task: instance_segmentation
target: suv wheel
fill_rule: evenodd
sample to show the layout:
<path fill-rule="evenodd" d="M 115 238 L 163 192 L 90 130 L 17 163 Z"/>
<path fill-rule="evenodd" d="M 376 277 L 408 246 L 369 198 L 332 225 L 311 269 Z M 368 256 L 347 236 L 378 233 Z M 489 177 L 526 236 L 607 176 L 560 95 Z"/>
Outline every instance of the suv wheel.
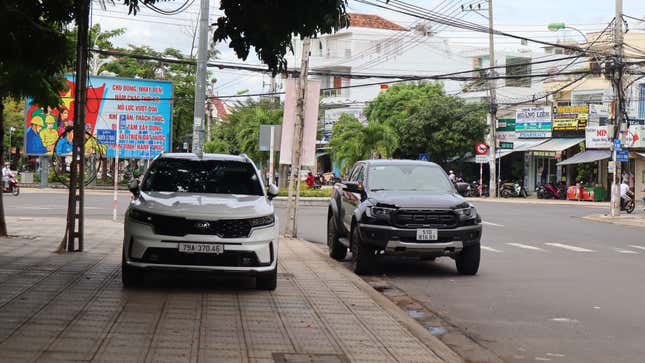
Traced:
<path fill-rule="evenodd" d="M 122 259 L 121 269 L 122 277 L 122 283 L 124 287 L 132 287 L 142 285 L 144 281 L 144 271 L 132 266 L 128 266 L 125 259 L 125 257 L 123 254 Z"/>
<path fill-rule="evenodd" d="M 256 288 L 262 290 L 275 290 L 277 286 L 277 263 L 276 266 L 273 270 L 266 272 L 259 273 L 256 277 Z"/>
<path fill-rule="evenodd" d="M 344 260 L 347 254 L 347 248 L 339 242 L 339 234 L 333 219 L 333 215 L 328 217 L 327 230 L 327 243 L 329 252 L 329 256 L 334 259 L 340 261 Z"/>
<path fill-rule="evenodd" d="M 455 259 L 458 272 L 463 275 L 475 275 L 478 271 L 479 266 L 480 262 L 480 244 L 476 244 L 471 246 L 466 247 L 457 255 Z"/>
<path fill-rule="evenodd" d="M 355 273 L 360 275 L 364 274 L 368 274 L 371 270 L 374 259 L 374 251 L 370 248 L 362 243 L 360 238 L 360 234 L 357 227 L 352 229 L 352 238 L 351 242 L 352 256 L 352 269 Z"/>

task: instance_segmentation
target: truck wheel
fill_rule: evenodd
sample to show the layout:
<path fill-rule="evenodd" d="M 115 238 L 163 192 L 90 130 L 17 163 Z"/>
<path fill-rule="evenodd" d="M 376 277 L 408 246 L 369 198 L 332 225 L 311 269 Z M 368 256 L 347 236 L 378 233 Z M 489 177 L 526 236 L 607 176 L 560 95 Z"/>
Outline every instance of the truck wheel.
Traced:
<path fill-rule="evenodd" d="M 339 242 L 339 234 L 333 219 L 333 215 L 328 217 L 327 230 L 327 241 L 329 253 L 329 256 L 334 259 L 340 261 L 344 260 L 347 254 L 347 248 Z"/>
<path fill-rule="evenodd" d="M 357 227 L 352 229 L 352 238 L 351 242 L 352 254 L 352 269 L 356 274 L 360 275 L 369 274 L 371 271 L 373 261 L 374 251 L 370 248 L 362 243 L 359 232 Z"/>
<path fill-rule="evenodd" d="M 121 271 L 122 273 L 122 283 L 124 287 L 133 287 L 142 285 L 144 281 L 144 271 L 139 269 L 135 267 L 129 266 L 126 263 L 125 257 L 123 254 L 122 259 Z"/>
<path fill-rule="evenodd" d="M 480 262 L 480 244 L 476 244 L 471 246 L 466 247 L 457 255 L 456 259 L 456 264 L 458 272 L 463 275 L 473 275 L 477 274 Z"/>
<path fill-rule="evenodd" d="M 275 290 L 277 286 L 277 263 L 276 266 L 273 270 L 266 272 L 259 273 L 256 277 L 256 288 L 262 290 Z"/>

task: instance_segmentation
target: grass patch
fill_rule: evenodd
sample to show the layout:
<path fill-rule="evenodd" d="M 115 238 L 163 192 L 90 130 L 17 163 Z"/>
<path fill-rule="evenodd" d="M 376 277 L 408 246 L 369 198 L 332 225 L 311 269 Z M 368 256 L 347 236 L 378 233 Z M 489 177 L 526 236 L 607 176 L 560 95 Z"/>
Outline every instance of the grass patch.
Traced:
<path fill-rule="evenodd" d="M 300 193 L 300 197 L 331 197 L 332 188 L 326 188 L 322 189 L 301 189 Z M 281 189 L 278 194 L 278 196 L 288 196 L 288 189 Z"/>

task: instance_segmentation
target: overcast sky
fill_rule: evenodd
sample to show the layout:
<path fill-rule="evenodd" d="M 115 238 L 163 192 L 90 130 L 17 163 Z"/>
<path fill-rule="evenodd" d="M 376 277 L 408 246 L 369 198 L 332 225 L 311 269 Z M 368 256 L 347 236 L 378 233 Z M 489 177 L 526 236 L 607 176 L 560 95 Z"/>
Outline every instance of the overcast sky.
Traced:
<path fill-rule="evenodd" d="M 564 22 L 585 32 L 602 30 L 613 17 L 615 0 L 542 0 L 538 2 L 522 0 L 493 0 L 495 29 L 532 38 L 550 41 L 555 41 L 564 37 L 568 39 L 580 39 L 578 35 L 572 31 L 554 33 L 546 31 L 546 25 L 551 22 Z M 195 0 L 193 5 L 181 14 L 172 16 L 159 15 L 143 7 L 137 16 L 127 15 L 127 8 L 119 1 L 115 1 L 116 5 L 108 4 L 104 11 L 95 0 L 92 15 L 92 24 L 99 24 L 105 29 L 126 28 L 126 34 L 115 41 L 118 46 L 135 45 L 146 45 L 159 50 L 171 47 L 190 54 L 196 21 L 198 16 L 199 0 Z M 229 95 L 245 89 L 252 93 L 268 91 L 269 77 L 256 73 L 226 70 L 216 70 L 214 75 L 217 79 L 216 92 L 221 95 Z M 488 21 L 474 12 L 462 12 L 459 6 L 463 4 L 480 4 L 484 7 L 488 1 L 466 0 L 407 0 L 406 2 L 485 25 Z M 362 4 L 349 0 L 349 12 L 355 12 L 376 14 L 408 27 L 420 19 L 418 19 Z M 479 46 L 485 44 L 481 34 L 464 31 L 454 31 L 444 26 L 439 34 L 459 46 Z M 624 0 L 624 13 L 636 17 L 645 17 L 645 0 Z M 226 44 L 217 44 L 221 53 L 220 58 L 224 61 L 241 62 Z M 496 37 L 496 49 L 512 49 L 518 46 L 519 40 Z M 219 9 L 219 0 L 211 0 L 210 20 L 212 24 L 222 13 Z M 158 4 L 159 7 L 172 9 L 185 0 L 176 0 Z M 247 62 L 253 64 L 259 64 L 258 60 L 253 51 Z M 635 28 L 638 24 L 630 20 L 630 25 Z"/>

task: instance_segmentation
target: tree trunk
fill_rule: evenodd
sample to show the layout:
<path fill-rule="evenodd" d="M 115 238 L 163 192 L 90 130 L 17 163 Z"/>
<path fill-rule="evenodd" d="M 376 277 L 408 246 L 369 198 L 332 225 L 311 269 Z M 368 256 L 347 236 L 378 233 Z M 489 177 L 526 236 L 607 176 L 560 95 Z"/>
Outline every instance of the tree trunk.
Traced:
<path fill-rule="evenodd" d="M 0 161 L 4 164 L 4 117 L 3 112 L 4 110 L 3 99 L 4 98 L 0 97 L 0 156 Z M 3 202 L 3 194 L 4 193 L 0 192 L 0 237 L 7 237 L 7 229 L 5 219 L 4 209 Z"/>

